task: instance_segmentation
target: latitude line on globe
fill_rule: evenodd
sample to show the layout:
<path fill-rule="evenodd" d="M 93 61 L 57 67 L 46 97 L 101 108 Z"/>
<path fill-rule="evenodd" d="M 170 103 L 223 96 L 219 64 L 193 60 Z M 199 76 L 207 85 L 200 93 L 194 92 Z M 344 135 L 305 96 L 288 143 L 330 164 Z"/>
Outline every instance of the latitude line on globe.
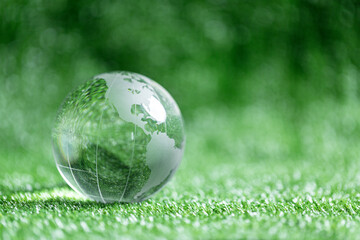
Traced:
<path fill-rule="evenodd" d="M 92 173 L 91 172 L 84 170 L 80 169 L 72 168 L 58 164 L 56 165 L 59 167 L 64 168 L 77 171 L 88 173 Z"/>
<path fill-rule="evenodd" d="M 113 81 L 112 81 L 110 86 L 108 86 L 108 88 L 107 92 L 108 94 L 111 90 L 116 80 L 114 78 Z M 119 75 L 118 74 L 117 72 L 115 76 Z M 103 79 L 103 80 L 107 81 L 104 79 Z"/>
<path fill-rule="evenodd" d="M 130 165 L 129 171 L 126 182 L 123 193 L 122 194 L 119 201 L 122 201 L 124 195 L 127 188 L 130 175 L 131 169 L 132 166 Z M 134 140 L 132 152 L 131 159 L 131 163 L 133 162 L 134 152 L 136 140 L 136 125 L 135 123 L 134 130 Z M 111 91 L 116 80 L 114 78 L 110 86 L 108 86 L 107 94 L 108 92 L 108 95 Z M 116 73 L 116 77 L 118 75 L 123 76 L 123 72 L 120 72 Z M 135 106 L 135 113 L 136 111 L 136 104 Z M 130 78 L 132 77 L 131 75 Z"/>
<path fill-rule="evenodd" d="M 96 174 L 97 186 L 99 193 L 100 196 L 104 204 L 105 203 L 106 203 L 102 195 L 102 193 L 99 185 L 98 168 L 98 149 L 99 141 L 99 137 L 97 138 L 96 151 L 95 157 L 96 169 Z M 101 125 L 104 111 L 102 111 L 101 116 L 99 122 L 99 128 L 101 128 Z"/>
<path fill-rule="evenodd" d="M 154 87 L 152 86 L 151 86 L 154 92 L 158 98 L 158 99 L 161 104 L 161 99 L 158 94 Z M 165 111 L 166 115 L 165 119 L 164 124 L 165 122 L 165 132 L 167 135 L 167 122 L 166 124 L 167 115 L 166 108 Z"/>
<path fill-rule="evenodd" d="M 81 187 L 76 179 L 72 170 L 73 168 L 71 166 L 69 158 L 69 143 L 67 143 L 67 159 L 69 166 L 70 171 L 73 178 L 75 182 L 83 194 L 87 195 Z"/>
<path fill-rule="evenodd" d="M 122 200 L 127 188 L 130 176 L 132 164 L 133 162 L 135 148 L 136 138 L 136 132 L 137 126 L 138 125 L 134 124 L 135 128 L 134 126 L 134 140 L 132 152 L 131 159 L 131 164 L 129 170 L 129 171 L 126 182 L 124 189 L 124 190 L 119 201 L 123 201 Z M 135 113 L 136 111 L 136 104 L 135 106 Z"/>
<path fill-rule="evenodd" d="M 74 169 L 71 166 L 69 156 L 69 151 L 67 151 L 67 158 L 69 166 L 70 171 L 73 178 L 75 182 L 81 191 L 86 196 L 88 196 L 82 188 L 76 179 L 72 169 Z M 79 106 L 79 102 L 77 100 L 76 105 L 74 108 L 73 113 L 74 115 L 76 112 L 77 107 Z M 89 92 L 89 91 L 94 84 L 94 83 L 93 81 L 87 89 L 87 92 Z M 75 134 L 71 134 L 74 136 L 75 136 Z M 69 142 L 68 144 L 68 149 L 69 147 Z"/>

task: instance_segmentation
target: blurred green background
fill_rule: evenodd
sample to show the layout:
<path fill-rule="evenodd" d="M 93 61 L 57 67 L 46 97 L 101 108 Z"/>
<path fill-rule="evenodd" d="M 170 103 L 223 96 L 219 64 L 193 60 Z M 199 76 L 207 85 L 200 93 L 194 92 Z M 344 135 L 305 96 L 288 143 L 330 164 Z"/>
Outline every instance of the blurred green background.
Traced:
<path fill-rule="evenodd" d="M 259 1 L 214 0 L 204 1 L 129 1 L 60 0 L 52 1 L 1 0 L 0 5 L 0 191 L 3 195 L 24 191 L 42 190 L 63 183 L 52 159 L 50 131 L 59 106 L 67 94 L 77 86 L 98 73 L 120 70 L 133 71 L 150 77 L 165 87 L 177 101 L 184 115 L 188 140 L 187 151 L 173 188 L 190 197 L 203 193 L 199 201 L 212 197 L 220 200 L 230 196 L 237 199 L 247 193 L 229 191 L 256 185 L 258 190 L 251 197 L 256 198 L 266 191 L 266 184 L 255 184 L 252 180 L 272 179 L 281 183 L 286 190 L 298 183 L 289 199 L 296 195 L 304 197 L 313 182 L 320 193 L 319 198 L 337 195 L 356 202 L 355 212 L 359 211 L 359 182 L 360 106 L 359 102 L 360 86 L 360 2 L 353 0 L 331 1 L 327 0 Z M 233 178 L 235 183 L 221 187 L 215 185 L 229 177 Z M 326 186 L 333 190 L 325 194 Z"/>
<path fill-rule="evenodd" d="M 298 1 L 159 1 L 155 2 L 143 1 L 65 1 L 5 1 L 0 2 L 0 23 L 1 111 L 0 134 L 2 151 L 43 151 L 37 146 L 48 143 L 51 124 L 58 107 L 68 92 L 97 73 L 118 70 L 126 70 L 141 73 L 154 79 L 168 89 L 177 101 L 188 122 L 202 107 L 210 110 L 215 107 L 237 109 L 259 104 L 283 111 L 297 119 L 304 106 L 317 100 L 330 99 L 336 102 L 357 100 L 359 93 L 358 83 L 360 59 L 360 34 L 359 1 L 324 1 L 320 0 Z"/>

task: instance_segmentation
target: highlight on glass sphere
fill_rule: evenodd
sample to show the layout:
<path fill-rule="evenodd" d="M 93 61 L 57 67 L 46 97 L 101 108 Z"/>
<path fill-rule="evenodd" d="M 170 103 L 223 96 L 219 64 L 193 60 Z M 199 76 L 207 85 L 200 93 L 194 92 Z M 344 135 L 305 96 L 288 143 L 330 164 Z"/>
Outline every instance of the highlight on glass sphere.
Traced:
<path fill-rule="evenodd" d="M 185 141 L 182 116 L 176 102 L 166 90 L 154 81 L 142 75 L 129 72 L 115 72 L 97 75 L 69 95 L 60 108 L 52 134 L 54 155 L 57 167 L 64 180 L 76 191 L 94 200 L 105 203 L 114 202 L 137 202 L 145 200 L 158 191 L 170 180 L 176 171 L 181 161 L 184 149 Z"/>

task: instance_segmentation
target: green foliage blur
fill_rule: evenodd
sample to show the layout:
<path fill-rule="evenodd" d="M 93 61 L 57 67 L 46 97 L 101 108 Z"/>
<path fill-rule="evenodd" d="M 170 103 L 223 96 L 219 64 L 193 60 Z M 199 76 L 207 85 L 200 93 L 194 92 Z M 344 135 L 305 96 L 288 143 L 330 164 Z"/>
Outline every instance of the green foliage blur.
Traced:
<path fill-rule="evenodd" d="M 174 96 L 183 112 L 185 121 L 190 122 L 201 109 L 209 110 L 226 108 L 234 110 L 256 105 L 262 108 L 279 109 L 289 115 L 291 119 L 297 119 L 301 114 L 302 109 L 311 102 L 329 99 L 336 102 L 357 101 L 359 97 L 360 37 L 360 2 L 348 0 L 336 1 L 323 0 L 263 1 L 236 0 L 180 1 L 129 1 L 60 0 L 50 1 L 1 0 L 0 5 L 0 147 L 1 153 L 18 153 L 37 154 L 41 157 L 49 155 L 50 130 L 58 108 L 67 94 L 75 87 L 99 73 L 120 70 L 132 71 L 148 76 L 161 84 Z"/>

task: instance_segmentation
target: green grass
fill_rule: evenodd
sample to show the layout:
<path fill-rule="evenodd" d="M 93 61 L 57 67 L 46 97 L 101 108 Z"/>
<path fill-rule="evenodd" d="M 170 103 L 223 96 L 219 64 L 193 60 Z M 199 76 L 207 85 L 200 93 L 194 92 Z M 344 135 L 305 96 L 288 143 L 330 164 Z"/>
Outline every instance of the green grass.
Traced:
<path fill-rule="evenodd" d="M 182 164 L 171 183 L 151 199 L 141 203 L 129 204 L 112 204 L 106 205 L 88 200 L 80 196 L 67 187 L 57 172 L 51 156 L 50 143 L 45 141 L 47 132 L 42 133 L 44 140 L 37 150 L 12 152 L 4 150 L 1 156 L 3 165 L 0 171 L 0 236 L 4 239 L 44 239 L 55 238 L 93 239 L 102 238 L 131 238 L 144 239 L 160 237 L 182 239 L 194 238 L 209 239 L 299 239 L 358 238 L 360 231 L 360 150 L 359 146 L 360 138 L 360 109 L 354 101 L 336 102 L 329 99 L 312 103 L 298 109 L 289 109 L 281 104 L 270 106 L 260 102 L 249 106 L 236 109 L 223 107 L 199 109 L 187 122 L 187 140 L 186 153 Z"/>

